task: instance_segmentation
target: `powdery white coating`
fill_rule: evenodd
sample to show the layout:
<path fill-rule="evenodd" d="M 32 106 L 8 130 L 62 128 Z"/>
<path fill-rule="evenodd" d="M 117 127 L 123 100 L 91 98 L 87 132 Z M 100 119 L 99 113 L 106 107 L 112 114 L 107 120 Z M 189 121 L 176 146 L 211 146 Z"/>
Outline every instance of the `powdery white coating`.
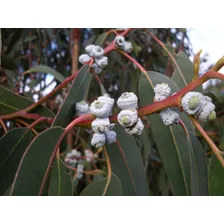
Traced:
<path fill-rule="evenodd" d="M 91 145 L 97 148 L 100 148 L 105 144 L 106 138 L 104 134 L 96 133 L 94 133 L 92 138 L 91 141 Z"/>
<path fill-rule="evenodd" d="M 158 94 L 155 94 L 154 99 L 155 101 L 159 101 L 163 100 L 167 98 L 167 96 Z"/>
<path fill-rule="evenodd" d="M 131 53 L 132 49 L 132 43 L 130 42 L 125 41 L 122 46 L 122 50 L 128 53 Z"/>
<path fill-rule="evenodd" d="M 169 84 L 163 83 L 161 84 L 157 84 L 154 89 L 155 94 L 162 95 L 166 97 L 166 98 L 171 94 L 171 90 L 169 86 L 167 85 Z"/>
<path fill-rule="evenodd" d="M 91 57 L 87 54 L 83 54 L 79 56 L 79 62 L 82 64 L 84 64 L 90 61 Z"/>
<path fill-rule="evenodd" d="M 105 56 L 102 57 L 98 59 L 95 59 L 95 61 L 98 67 L 103 68 L 105 68 L 108 64 L 108 58 Z"/>
<path fill-rule="evenodd" d="M 77 178 L 80 179 L 83 177 L 84 165 L 82 164 L 78 164 L 77 167 Z"/>
<path fill-rule="evenodd" d="M 97 118 L 93 121 L 91 125 L 92 125 L 92 128 L 95 133 L 103 133 L 109 130 L 110 121 L 108 117 L 106 118 Z"/>
<path fill-rule="evenodd" d="M 90 112 L 88 103 L 87 103 L 84 101 L 79 101 L 81 102 L 77 102 L 76 105 L 76 111 L 78 116 L 82 116 L 80 115 L 86 114 Z"/>
<path fill-rule="evenodd" d="M 95 155 L 89 150 L 87 148 L 84 152 L 86 159 L 87 162 L 95 162 L 95 157 L 96 159 Z"/>
<path fill-rule="evenodd" d="M 111 109 L 110 105 L 101 101 L 97 100 L 95 100 L 90 106 L 90 112 L 96 116 L 97 117 L 102 117 L 100 118 L 108 117 L 111 110 Z"/>
<path fill-rule="evenodd" d="M 125 130 L 128 134 L 133 135 L 141 135 L 141 133 L 142 133 L 144 129 L 144 125 L 141 119 L 139 117 L 138 120 L 135 126 L 131 128 L 125 128 Z"/>
<path fill-rule="evenodd" d="M 92 54 L 94 47 L 95 49 L 95 45 L 88 45 L 88 47 L 87 45 L 85 49 L 87 53 L 87 54 L 92 57 L 94 55 Z"/>
<path fill-rule="evenodd" d="M 117 119 L 120 124 L 125 127 L 130 127 L 134 125 L 137 121 L 138 119 L 138 115 L 137 110 L 123 110 L 118 114 Z"/>
<path fill-rule="evenodd" d="M 123 48 L 122 47 L 125 41 L 125 38 L 122 36 L 118 36 L 115 38 L 115 42 L 113 43 L 115 43 L 115 47 L 119 48 Z"/>
<path fill-rule="evenodd" d="M 174 111 L 170 109 L 164 109 L 166 110 L 162 110 L 160 113 L 160 116 L 163 122 L 166 126 L 169 126 L 174 124 L 178 124 L 179 122 L 179 114 Z"/>
<path fill-rule="evenodd" d="M 209 101 L 206 101 L 205 106 L 204 104 L 203 108 L 197 116 L 197 118 L 198 120 L 203 122 L 207 122 L 210 115 L 215 109 L 215 105 Z"/>
<path fill-rule="evenodd" d="M 123 93 L 119 98 L 118 97 L 117 104 L 120 109 L 137 109 L 138 107 L 138 97 L 132 92 L 127 92 Z"/>
<path fill-rule="evenodd" d="M 105 94 L 102 96 L 98 97 L 98 100 L 102 102 L 107 103 L 111 108 L 111 110 L 114 105 L 114 101 L 115 102 L 113 98 L 111 98 L 109 94 Z"/>
<path fill-rule="evenodd" d="M 116 142 L 116 132 L 111 130 L 109 130 L 105 133 L 106 139 L 108 144 L 111 144 Z"/>
<path fill-rule="evenodd" d="M 102 68 L 100 68 L 95 62 L 92 66 L 92 67 L 94 70 L 96 74 L 100 74 L 102 72 Z"/>
<path fill-rule="evenodd" d="M 103 48 L 99 47 L 101 46 L 95 46 L 92 50 L 92 56 L 96 59 L 100 59 L 102 56 L 103 58 L 104 52 Z"/>
<path fill-rule="evenodd" d="M 201 93 L 197 92 L 188 92 L 188 93 L 183 96 L 185 97 L 183 97 L 181 102 L 183 110 L 188 114 L 191 115 L 195 114 L 202 106 L 202 102 L 204 98 L 204 97 Z"/>
<path fill-rule="evenodd" d="M 113 123 L 108 126 L 108 130 L 112 130 L 115 126 L 115 124 Z"/>

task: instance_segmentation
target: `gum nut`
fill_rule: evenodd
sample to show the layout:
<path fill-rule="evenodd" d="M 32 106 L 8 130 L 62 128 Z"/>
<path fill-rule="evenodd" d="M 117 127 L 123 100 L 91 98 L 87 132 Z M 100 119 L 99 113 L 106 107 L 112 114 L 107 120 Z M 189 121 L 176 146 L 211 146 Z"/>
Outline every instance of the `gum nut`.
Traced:
<path fill-rule="evenodd" d="M 154 97 L 154 101 L 161 101 L 167 98 L 167 96 L 156 94 Z"/>
<path fill-rule="evenodd" d="M 102 72 L 102 68 L 100 68 L 95 62 L 92 66 L 92 68 L 93 68 L 95 73 L 98 74 L 100 74 Z"/>
<path fill-rule="evenodd" d="M 109 124 L 110 126 L 110 122 L 109 118 L 97 118 L 92 122 L 91 126 L 92 124 L 92 128 L 94 132 L 102 133 L 107 131 L 108 129 Z"/>
<path fill-rule="evenodd" d="M 105 103 L 109 104 L 112 110 L 113 105 L 114 107 L 114 102 L 115 102 L 113 98 L 111 98 L 109 94 L 105 94 L 102 96 L 98 97 L 98 100 Z"/>
<path fill-rule="evenodd" d="M 78 115 L 79 116 L 85 114 L 87 114 L 89 111 L 89 105 L 84 101 L 79 101 L 81 102 L 77 102 L 76 105 L 76 111 Z"/>
<path fill-rule="evenodd" d="M 138 118 L 138 114 L 136 110 L 122 110 L 118 115 L 117 117 L 118 121 L 122 126 L 126 127 L 130 127 L 132 126 L 137 122 Z"/>
<path fill-rule="evenodd" d="M 197 117 L 198 120 L 203 122 L 207 122 L 210 115 L 215 109 L 215 105 L 212 103 L 207 101 L 207 103 L 206 103 L 201 111 Z"/>
<path fill-rule="evenodd" d="M 79 56 L 79 62 L 82 64 L 84 64 L 90 61 L 90 59 L 91 59 L 89 55 L 85 54 L 81 54 L 83 55 Z"/>
<path fill-rule="evenodd" d="M 94 133 L 92 138 L 91 141 L 91 145 L 97 148 L 100 148 L 105 144 L 106 138 L 104 134 L 96 133 Z"/>
<path fill-rule="evenodd" d="M 90 112 L 96 116 L 97 117 L 108 117 L 110 112 L 111 108 L 109 105 L 109 104 L 102 102 L 98 100 L 95 100 L 90 106 Z"/>
<path fill-rule="evenodd" d="M 125 128 L 125 130 L 128 134 L 133 135 L 141 135 L 143 130 L 144 130 L 144 125 L 141 119 L 139 118 L 138 117 L 138 121 L 134 127 L 130 128 Z"/>
<path fill-rule="evenodd" d="M 166 96 L 167 97 L 171 94 L 171 90 L 169 86 L 167 85 L 169 84 L 163 83 L 161 84 L 157 84 L 154 89 L 155 94 L 162 95 Z"/>
<path fill-rule="evenodd" d="M 95 61 L 99 68 L 100 67 L 101 68 L 105 68 L 108 64 L 108 58 L 105 56 L 104 56 L 100 58 L 95 60 Z"/>
<path fill-rule="evenodd" d="M 124 42 L 123 46 L 122 47 L 123 50 L 128 53 L 131 53 L 132 49 L 132 43 L 130 42 Z"/>
<path fill-rule="evenodd" d="M 94 47 L 95 49 L 95 45 L 88 45 L 88 47 L 87 45 L 85 49 L 87 53 L 87 54 L 91 56 L 92 57 L 93 56 L 92 53 Z"/>
<path fill-rule="evenodd" d="M 122 36 L 117 36 L 115 39 L 115 45 L 117 48 L 121 48 L 125 41 L 125 38 Z"/>
<path fill-rule="evenodd" d="M 117 104 L 120 109 L 137 109 L 138 107 L 138 97 L 132 92 L 127 92 L 123 93 L 119 98 L 118 97 Z"/>
<path fill-rule="evenodd" d="M 102 57 L 103 57 L 104 53 L 104 52 L 103 48 L 99 47 L 100 46 L 95 46 L 92 51 L 92 54 L 94 58 L 99 59 Z"/>
<path fill-rule="evenodd" d="M 108 144 L 111 144 L 116 142 L 116 133 L 117 132 L 108 130 L 105 134 L 106 135 L 106 139 Z"/>

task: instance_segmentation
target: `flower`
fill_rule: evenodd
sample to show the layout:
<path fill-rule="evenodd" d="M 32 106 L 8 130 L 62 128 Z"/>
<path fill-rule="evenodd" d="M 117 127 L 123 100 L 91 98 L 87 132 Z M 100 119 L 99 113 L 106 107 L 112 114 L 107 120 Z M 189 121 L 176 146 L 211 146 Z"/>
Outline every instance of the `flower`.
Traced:
<path fill-rule="evenodd" d="M 138 97 L 132 92 L 126 92 L 124 93 L 118 98 L 117 103 L 118 107 L 122 109 L 137 109 L 138 107 Z"/>
<path fill-rule="evenodd" d="M 108 64 L 108 58 L 105 56 L 102 57 L 98 59 L 95 59 L 95 61 L 98 67 L 103 68 L 105 68 Z"/>
<path fill-rule="evenodd" d="M 141 119 L 139 117 L 138 120 L 134 127 L 129 128 L 125 128 L 125 130 L 128 134 L 133 135 L 141 135 L 142 132 L 144 128 L 144 125 Z"/>
<path fill-rule="evenodd" d="M 172 110 L 168 108 L 168 109 L 163 110 L 160 112 L 160 116 L 163 122 L 166 126 L 169 126 L 174 124 L 178 124 L 179 122 L 179 114 Z"/>
<path fill-rule="evenodd" d="M 81 115 L 89 113 L 89 105 L 83 100 L 84 101 L 77 102 L 76 105 L 76 111 L 78 116 L 82 116 Z"/>
<path fill-rule="evenodd" d="M 203 104 L 202 105 L 202 100 L 206 99 L 202 96 L 204 95 L 198 92 L 187 92 L 189 93 L 185 94 L 181 101 L 182 107 L 185 112 L 190 115 L 192 115 L 196 113 L 201 108 Z"/>
<path fill-rule="evenodd" d="M 116 132 L 112 131 L 113 130 L 109 130 L 105 133 L 106 139 L 108 144 L 112 144 L 112 143 L 116 142 Z"/>
<path fill-rule="evenodd" d="M 131 53 L 132 49 L 132 43 L 130 42 L 125 41 L 122 46 L 122 50 L 128 53 Z"/>
<path fill-rule="evenodd" d="M 91 125 L 92 125 L 92 128 L 95 133 L 103 133 L 109 130 L 110 121 L 108 117 L 106 118 L 97 118 L 93 121 Z"/>
<path fill-rule="evenodd" d="M 120 124 L 125 127 L 130 127 L 134 125 L 137 122 L 138 118 L 138 114 L 136 110 L 123 110 L 118 114 L 117 119 Z"/>
<path fill-rule="evenodd" d="M 92 138 L 91 141 L 91 145 L 97 148 L 101 148 L 105 143 L 106 139 L 105 135 L 100 133 L 94 133 Z"/>
<path fill-rule="evenodd" d="M 91 57 L 87 54 L 81 54 L 83 55 L 79 56 L 79 62 L 82 64 L 84 64 L 90 61 Z"/>
<path fill-rule="evenodd" d="M 103 58 L 104 52 L 103 48 L 99 47 L 101 46 L 95 46 L 92 50 L 92 56 L 96 59 L 100 59 L 102 56 Z"/>
<path fill-rule="evenodd" d="M 108 117 L 111 110 L 111 106 L 108 104 L 99 100 L 95 100 L 90 106 L 90 110 L 92 114 L 93 113 L 96 117 Z"/>
<path fill-rule="evenodd" d="M 122 36 L 117 36 L 115 39 L 114 44 L 115 42 L 115 47 L 119 48 L 123 48 L 122 47 L 125 41 L 125 38 Z"/>

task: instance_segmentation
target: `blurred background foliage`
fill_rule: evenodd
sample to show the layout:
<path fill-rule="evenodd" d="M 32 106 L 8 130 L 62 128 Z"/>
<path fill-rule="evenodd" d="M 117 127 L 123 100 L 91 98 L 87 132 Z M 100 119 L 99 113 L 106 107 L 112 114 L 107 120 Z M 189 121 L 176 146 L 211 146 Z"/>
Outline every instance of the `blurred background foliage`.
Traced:
<path fill-rule="evenodd" d="M 78 47 L 78 55 L 84 53 L 85 46 L 89 44 L 94 44 L 102 46 L 104 48 L 109 45 L 115 36 L 112 32 L 108 37 L 106 34 L 110 29 L 72 29 L 58 28 L 48 29 L 36 28 L 24 29 L 1 29 L 1 55 L 0 78 L 0 84 L 19 94 L 36 101 L 48 93 L 61 83 L 52 74 L 52 69 L 58 72 L 65 78 L 74 73 L 74 67 L 80 68 L 82 64 L 78 64 L 78 56 L 74 54 L 74 39 L 79 40 L 75 47 Z M 108 54 L 109 64 L 98 77 L 107 92 L 116 99 L 125 91 L 131 91 L 137 93 L 138 83 L 141 73 L 133 64 L 116 52 L 112 52 Z M 133 43 L 133 50 L 130 55 L 137 60 L 147 71 L 151 70 L 160 72 L 169 77 L 171 77 L 173 70 L 172 62 L 163 52 L 160 47 L 150 36 L 146 35 L 141 30 L 135 30 L 130 33 L 126 39 Z M 171 193 L 168 181 L 157 151 L 149 126 L 140 137 L 136 137 L 136 141 L 141 149 L 145 164 L 150 192 L 151 195 L 170 195 Z M 220 149 L 224 150 L 224 129 L 223 122 L 224 84 L 217 82 L 210 82 L 209 86 L 203 92 L 212 98 L 216 106 L 217 118 L 216 122 L 210 122 L 204 125 L 204 128 Z M 192 47 L 186 29 L 180 28 L 161 29 L 149 29 L 155 36 L 164 43 L 172 45 L 177 53 L 182 50 L 189 56 L 193 54 Z M 66 88 L 50 99 L 44 105 L 56 113 L 63 100 L 67 90 Z M 101 90 L 97 81 L 94 78 L 90 87 L 88 99 L 91 101 L 101 94 Z M 40 68 L 24 74 L 24 72 L 38 65 L 48 66 L 43 74 Z M 207 155 L 211 154 L 209 146 L 198 135 L 206 151 Z M 205 63 L 208 60 L 205 57 L 201 59 L 201 63 Z M 0 138 L 4 133 L 1 126 L 0 128 Z M 75 144 L 79 144 L 78 138 Z"/>

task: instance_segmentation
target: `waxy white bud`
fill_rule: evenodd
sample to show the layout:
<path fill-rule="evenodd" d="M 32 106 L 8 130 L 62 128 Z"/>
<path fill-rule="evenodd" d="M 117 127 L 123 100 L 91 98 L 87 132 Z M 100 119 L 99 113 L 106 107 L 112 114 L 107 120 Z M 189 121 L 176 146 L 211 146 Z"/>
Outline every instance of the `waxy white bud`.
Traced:
<path fill-rule="evenodd" d="M 103 47 L 102 49 L 100 46 L 95 46 L 92 50 L 92 55 L 95 59 L 99 59 L 103 57 L 104 53 Z"/>
<path fill-rule="evenodd" d="M 99 100 L 95 100 L 90 106 L 90 112 L 94 114 L 97 117 L 108 117 L 111 110 L 111 106 L 110 105 Z"/>
<path fill-rule="evenodd" d="M 98 67 L 103 68 L 105 68 L 108 64 L 108 58 L 105 56 L 104 56 L 100 58 L 95 60 L 96 63 Z"/>
<path fill-rule="evenodd" d="M 154 89 L 155 95 L 155 100 L 158 101 L 162 100 L 166 98 L 171 94 L 171 90 L 169 86 L 167 85 L 169 84 L 163 83 L 161 84 L 157 84 Z"/>
<path fill-rule="evenodd" d="M 118 98 L 117 103 L 118 107 L 122 109 L 137 109 L 138 107 L 138 98 L 134 93 L 130 92 L 126 92 L 124 93 Z"/>
<path fill-rule="evenodd" d="M 90 61 L 91 57 L 87 54 L 81 54 L 83 55 L 79 56 L 79 62 L 82 64 L 84 64 Z"/>
<path fill-rule="evenodd" d="M 141 133 L 142 133 L 144 129 L 144 125 L 141 119 L 139 117 L 138 120 L 134 127 L 129 128 L 125 128 L 125 130 L 128 134 L 133 135 L 141 135 Z"/>
<path fill-rule="evenodd" d="M 114 101 L 115 102 L 113 98 L 111 98 L 109 94 L 105 94 L 102 96 L 98 97 L 98 100 L 102 102 L 107 103 L 111 108 L 112 109 L 114 105 Z"/>
<path fill-rule="evenodd" d="M 88 47 L 87 45 L 85 49 L 86 51 L 89 56 L 93 57 L 93 53 L 92 55 L 93 50 L 95 47 L 95 45 L 88 45 Z"/>
<path fill-rule="evenodd" d="M 130 42 L 125 41 L 122 46 L 122 50 L 128 53 L 131 53 L 132 49 L 132 43 Z"/>
<path fill-rule="evenodd" d="M 102 72 L 102 68 L 100 68 L 95 62 L 92 66 L 92 67 L 94 70 L 96 74 L 100 74 Z"/>
<path fill-rule="evenodd" d="M 179 122 L 179 114 L 172 110 L 168 108 L 168 109 L 163 110 L 160 112 L 160 116 L 163 122 L 166 126 L 169 126 L 174 124 L 178 124 Z"/>
<path fill-rule="evenodd" d="M 122 47 L 125 41 L 125 38 L 122 36 L 118 36 L 115 38 L 115 42 L 113 43 L 115 43 L 115 47 L 119 48 L 123 48 Z"/>
<path fill-rule="evenodd" d="M 105 133 L 106 139 L 108 144 L 112 144 L 112 143 L 116 142 L 116 132 L 109 130 Z"/>
<path fill-rule="evenodd" d="M 97 148 L 100 148 L 105 144 L 106 138 L 104 134 L 96 133 L 94 133 L 92 138 L 91 141 L 91 145 Z"/>
<path fill-rule="evenodd" d="M 206 102 L 203 107 L 201 111 L 196 116 L 199 121 L 206 122 L 209 120 L 209 117 L 210 115 L 212 119 L 214 119 L 214 115 L 216 115 L 212 112 L 215 110 L 215 105 L 209 101 L 206 101 Z"/>
<path fill-rule="evenodd" d="M 92 122 L 91 126 L 92 124 L 92 128 L 94 132 L 99 133 L 103 133 L 109 130 L 110 121 L 109 118 L 97 118 Z"/>
<path fill-rule="evenodd" d="M 84 101 L 79 101 L 81 102 L 77 102 L 76 105 L 76 111 L 78 116 L 80 116 L 84 114 L 86 114 L 90 112 L 89 107 L 89 105 Z"/>
<path fill-rule="evenodd" d="M 137 122 L 138 118 L 138 114 L 136 110 L 123 110 L 118 114 L 117 119 L 120 124 L 125 127 L 130 127 L 134 125 Z"/>

